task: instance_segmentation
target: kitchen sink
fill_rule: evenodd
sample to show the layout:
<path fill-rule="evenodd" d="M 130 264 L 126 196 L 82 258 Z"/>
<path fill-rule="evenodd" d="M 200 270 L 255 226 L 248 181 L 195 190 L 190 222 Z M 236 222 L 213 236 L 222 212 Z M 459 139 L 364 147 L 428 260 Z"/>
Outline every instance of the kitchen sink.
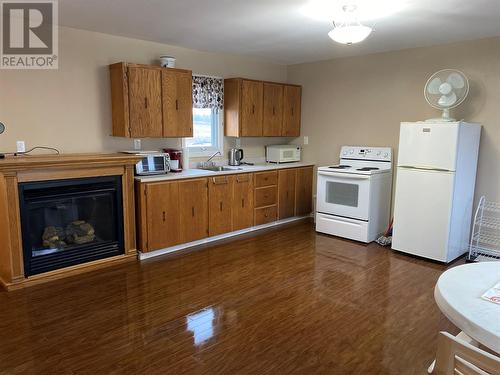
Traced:
<path fill-rule="evenodd" d="M 211 171 L 215 172 L 219 172 L 236 171 L 244 169 L 242 168 L 235 167 L 221 166 L 211 166 L 209 167 L 199 168 L 199 169 Z"/>

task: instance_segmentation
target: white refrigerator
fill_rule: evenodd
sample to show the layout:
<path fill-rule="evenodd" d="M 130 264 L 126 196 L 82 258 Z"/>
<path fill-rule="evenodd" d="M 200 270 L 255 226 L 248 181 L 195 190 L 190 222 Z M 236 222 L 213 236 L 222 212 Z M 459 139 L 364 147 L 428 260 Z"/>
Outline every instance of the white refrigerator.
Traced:
<path fill-rule="evenodd" d="M 395 194 L 392 248 L 399 251 L 442 262 L 448 263 L 468 251 L 481 128 L 479 124 L 461 122 L 439 123 L 419 122 L 415 123 L 401 122 Z"/>

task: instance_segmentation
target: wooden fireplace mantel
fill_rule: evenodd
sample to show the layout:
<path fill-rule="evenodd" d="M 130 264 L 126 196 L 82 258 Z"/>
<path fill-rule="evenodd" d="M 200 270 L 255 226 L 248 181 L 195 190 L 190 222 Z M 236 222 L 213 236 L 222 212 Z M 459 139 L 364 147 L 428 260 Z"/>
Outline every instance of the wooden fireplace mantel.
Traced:
<path fill-rule="evenodd" d="M 72 154 L 8 157 L 0 160 L 0 284 L 8 290 L 14 289 L 89 270 L 122 261 L 135 259 L 137 254 L 135 228 L 134 177 L 134 166 L 140 158 L 136 155 L 120 154 Z M 19 182 L 44 181 L 101 176 L 122 176 L 124 227 L 124 239 L 125 253 L 121 255 L 57 270 L 25 278 L 24 271 L 18 186 Z"/>

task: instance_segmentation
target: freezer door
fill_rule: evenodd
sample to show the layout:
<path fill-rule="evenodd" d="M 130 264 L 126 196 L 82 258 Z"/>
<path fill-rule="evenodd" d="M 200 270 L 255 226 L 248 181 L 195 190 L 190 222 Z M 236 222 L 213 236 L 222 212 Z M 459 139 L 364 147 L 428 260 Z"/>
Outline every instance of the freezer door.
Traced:
<path fill-rule="evenodd" d="M 392 249 L 443 262 L 448 262 L 448 252 L 452 202 L 455 173 L 412 169 L 398 168 L 397 173 L 396 190 L 394 212 L 394 224 L 392 244 Z"/>
<path fill-rule="evenodd" d="M 401 123 L 400 134 L 398 165 L 399 166 L 433 169 L 454 171 L 456 169 L 457 149 L 460 123 Z"/>

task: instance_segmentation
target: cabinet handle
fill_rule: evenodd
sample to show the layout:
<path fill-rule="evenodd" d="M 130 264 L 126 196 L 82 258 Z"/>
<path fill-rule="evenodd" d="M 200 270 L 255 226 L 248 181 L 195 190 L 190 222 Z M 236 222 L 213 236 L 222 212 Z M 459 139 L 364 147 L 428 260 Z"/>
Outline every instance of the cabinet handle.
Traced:
<path fill-rule="evenodd" d="M 289 195 L 289 193 L 287 190 L 286 192 L 286 197 L 288 200 Z"/>
<path fill-rule="evenodd" d="M 264 215 L 265 218 L 268 218 L 268 214 L 266 212 Z"/>
<path fill-rule="evenodd" d="M 192 217 L 196 216 L 195 215 L 195 209 L 193 205 L 192 210 Z"/>
<path fill-rule="evenodd" d="M 178 100 L 176 99 L 175 104 L 176 106 L 176 110 L 180 109 L 179 108 L 178 104 Z"/>
<path fill-rule="evenodd" d="M 273 105 L 273 117 L 275 114 L 275 107 Z"/>
<path fill-rule="evenodd" d="M 243 178 L 237 177 L 236 178 L 236 182 L 239 183 L 247 182 L 251 179 L 248 176 L 247 177 L 242 179 Z"/>
<path fill-rule="evenodd" d="M 223 203 L 221 200 L 220 205 L 220 211 L 224 210 L 223 209 Z"/>
<path fill-rule="evenodd" d="M 255 112 L 255 106 L 253 103 L 252 108 L 252 114 L 256 113 Z"/>
<path fill-rule="evenodd" d="M 218 182 L 214 176 L 213 180 L 213 184 L 216 185 L 221 185 L 228 184 L 228 178 L 226 177 L 225 176 L 224 181 L 220 182 L 220 181 Z"/>
<path fill-rule="evenodd" d="M 292 106 L 291 111 L 292 118 L 294 115 L 294 109 Z"/>
<path fill-rule="evenodd" d="M 148 99 L 146 96 L 144 99 L 144 103 L 146 110 L 148 107 Z"/>
<path fill-rule="evenodd" d="M 163 222 L 167 221 L 166 220 L 166 213 L 167 212 L 163 211 L 162 216 Z"/>

